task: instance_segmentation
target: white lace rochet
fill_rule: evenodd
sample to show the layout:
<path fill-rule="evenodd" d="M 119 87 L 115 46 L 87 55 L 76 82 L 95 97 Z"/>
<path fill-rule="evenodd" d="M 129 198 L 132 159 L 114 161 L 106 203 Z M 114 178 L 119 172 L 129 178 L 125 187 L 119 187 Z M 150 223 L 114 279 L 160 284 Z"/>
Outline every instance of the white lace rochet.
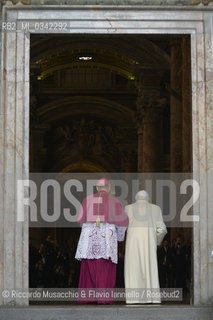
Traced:
<path fill-rule="evenodd" d="M 126 227 L 123 227 L 108 223 L 100 223 L 100 227 L 96 227 L 96 224 L 91 222 L 87 222 L 82 225 L 82 229 L 77 249 L 76 253 L 75 258 L 79 260 L 84 259 L 97 259 L 102 258 L 107 259 L 111 258 L 111 262 L 118 263 L 117 250 L 117 241 L 123 241 L 125 233 Z"/>

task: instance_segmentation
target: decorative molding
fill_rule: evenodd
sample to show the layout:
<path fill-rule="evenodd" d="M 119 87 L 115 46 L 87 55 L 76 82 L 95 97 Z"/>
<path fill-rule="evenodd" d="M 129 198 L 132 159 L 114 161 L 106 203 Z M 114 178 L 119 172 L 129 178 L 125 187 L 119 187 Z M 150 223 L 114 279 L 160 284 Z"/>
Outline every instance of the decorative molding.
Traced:
<path fill-rule="evenodd" d="M 190 5 L 195 6 L 201 5 L 208 6 L 208 5 L 213 6 L 213 1 L 211 0 L 178 0 L 180 1 L 174 0 L 148 0 L 150 1 L 144 0 L 139 1 L 137 0 L 105 0 L 104 3 L 100 0 L 3 0 L 2 3 L 7 5 L 58 5 L 86 5 L 117 5 L 146 6 L 162 6 L 160 7 L 169 6 L 175 6 L 177 7 Z"/>

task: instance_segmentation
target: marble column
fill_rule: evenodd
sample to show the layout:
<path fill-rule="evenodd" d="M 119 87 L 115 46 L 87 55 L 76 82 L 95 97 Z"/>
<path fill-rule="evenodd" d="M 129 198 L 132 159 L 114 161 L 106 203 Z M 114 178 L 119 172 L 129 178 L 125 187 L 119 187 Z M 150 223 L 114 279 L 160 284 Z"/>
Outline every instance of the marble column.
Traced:
<path fill-rule="evenodd" d="M 179 40 L 171 41 L 171 86 L 170 90 L 171 94 L 170 103 L 170 112 L 171 116 L 170 120 L 171 126 L 171 132 L 170 137 L 171 135 L 170 148 L 171 152 L 170 153 L 170 167 L 171 173 L 182 172 L 182 70 L 182 60 L 181 43 Z"/>
<path fill-rule="evenodd" d="M 46 153 L 44 147 L 44 138 L 45 132 L 49 129 L 49 125 L 43 124 L 43 125 L 36 124 L 38 125 L 34 125 L 31 134 L 31 142 L 33 145 L 33 151 L 30 147 L 32 154 L 30 154 L 30 163 L 34 166 L 30 168 L 32 172 L 43 172 L 43 170 L 45 170 L 44 166 L 46 158 Z"/>
<path fill-rule="evenodd" d="M 191 172 L 192 168 L 192 110 L 192 104 L 191 93 L 192 95 L 191 86 L 191 61 L 190 42 L 190 38 L 183 37 L 182 40 L 182 150 L 183 172 Z"/>
<path fill-rule="evenodd" d="M 170 166 L 171 178 L 174 183 L 178 183 L 176 175 L 173 173 L 178 173 L 182 172 L 183 167 L 182 152 L 182 146 L 184 138 L 182 134 L 182 97 L 182 51 L 181 40 L 173 40 L 170 42 L 171 58 L 170 83 Z M 184 234 L 184 230 L 179 228 L 175 227 L 178 223 L 179 218 L 180 217 L 176 216 L 174 221 L 172 221 L 170 226 L 171 228 L 170 236 L 172 241 L 178 236 Z"/>
<path fill-rule="evenodd" d="M 142 141 L 143 148 L 142 154 L 143 154 L 143 173 L 150 172 L 159 172 L 161 167 L 160 158 L 161 150 L 161 146 L 160 142 L 161 138 L 161 110 L 159 107 L 155 107 L 151 105 L 152 106 L 143 106 L 143 143 Z"/>
<path fill-rule="evenodd" d="M 29 165 L 28 149 L 29 141 L 29 78 L 28 65 L 25 61 L 29 61 L 29 40 L 23 32 L 7 32 L 2 34 L 2 48 L 4 48 L 2 58 L 4 65 L 1 70 L 2 87 L 5 94 L 1 96 L 0 125 L 1 129 L 0 142 L 0 174 L 1 176 L 0 199 L 0 290 L 23 289 L 28 289 L 28 216 L 23 205 L 20 209 L 26 213 L 24 222 L 18 222 L 17 211 L 17 179 L 28 179 Z M 0 304 L 19 305 L 27 305 L 29 300 L 10 296 L 3 298 L 0 294 Z"/>
<path fill-rule="evenodd" d="M 4 211 L 3 204 L 3 191 L 4 193 L 3 186 L 3 165 L 4 159 L 2 150 L 3 146 L 4 132 L 4 122 L 2 104 L 1 102 L 2 98 L 2 75 L 0 78 L 0 149 L 0 177 L 1 181 L 0 186 L 0 221 L 3 221 L 3 209 Z M 3 227 L 3 223 L 0 223 L 0 290 L 3 286 L 3 267 L 4 269 L 3 262 L 4 254 L 3 235 L 3 231 L 4 233 Z M 0 32 L 0 56 L 2 56 L 2 32 Z M 0 19 L 2 22 L 2 4 L 0 4 Z M 2 59 L 0 59 L 0 70 L 2 70 Z M 2 298 L 0 295 L 0 306 L 2 303 Z"/>
<path fill-rule="evenodd" d="M 192 104 L 191 99 L 192 101 L 191 94 L 192 94 L 191 87 L 191 62 L 190 41 L 190 37 L 183 37 L 182 40 L 182 169 L 183 173 L 188 173 L 192 172 Z M 184 240 L 186 244 L 192 243 L 192 225 L 190 228 L 186 223 L 186 228 L 184 225 L 183 228 Z M 183 199 L 184 204 L 189 200 L 186 195 Z"/>
<path fill-rule="evenodd" d="M 140 102 L 140 99 L 138 99 L 137 102 L 136 123 L 137 127 L 138 147 L 137 157 L 138 161 L 137 166 L 138 173 L 142 173 L 143 171 L 143 125 L 142 110 L 142 106 Z"/>

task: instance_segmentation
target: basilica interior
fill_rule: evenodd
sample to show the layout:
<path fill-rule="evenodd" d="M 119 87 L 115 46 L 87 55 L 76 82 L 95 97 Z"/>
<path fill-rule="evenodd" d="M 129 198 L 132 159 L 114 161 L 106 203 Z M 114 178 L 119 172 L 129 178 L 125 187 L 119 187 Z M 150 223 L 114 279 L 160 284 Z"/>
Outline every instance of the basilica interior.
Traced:
<path fill-rule="evenodd" d="M 62 172 L 66 173 L 75 172 L 121 172 L 130 173 L 137 172 L 148 173 L 152 172 L 163 173 L 187 173 L 192 171 L 192 139 L 190 57 L 190 40 L 188 36 L 178 35 L 142 35 L 138 34 L 110 35 L 105 34 L 95 35 L 78 34 L 66 35 L 51 35 L 33 34 L 30 40 L 31 69 L 30 82 L 30 172 Z M 30 228 L 30 235 L 34 247 L 39 248 L 40 244 L 49 236 L 69 257 L 71 273 L 71 277 L 77 277 L 73 270 L 72 261 L 79 235 L 79 229 L 62 228 Z M 190 247 L 192 234 L 190 229 L 170 228 L 167 238 L 171 244 L 177 236 L 181 236 L 185 245 Z M 122 258 L 124 243 L 120 249 L 119 253 Z M 71 280 L 72 286 L 78 285 Z"/>

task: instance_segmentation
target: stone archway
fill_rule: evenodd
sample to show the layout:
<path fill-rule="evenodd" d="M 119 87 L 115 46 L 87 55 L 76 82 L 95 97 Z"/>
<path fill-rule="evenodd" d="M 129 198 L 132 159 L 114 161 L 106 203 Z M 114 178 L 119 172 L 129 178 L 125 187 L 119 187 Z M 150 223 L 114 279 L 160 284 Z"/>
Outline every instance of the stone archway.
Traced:
<path fill-rule="evenodd" d="M 88 162 L 80 162 L 80 161 L 76 163 L 72 163 L 67 166 L 66 167 L 62 169 L 61 173 L 72 172 L 98 172 L 103 173 L 101 172 L 106 172 L 106 169 L 96 164 L 95 164 Z"/>
<path fill-rule="evenodd" d="M 134 111 L 128 108 L 124 105 L 104 97 L 84 95 L 80 96 L 74 95 L 70 97 L 57 99 L 38 108 L 37 113 L 39 121 L 31 124 L 31 146 L 30 157 L 31 161 L 30 172 L 43 172 L 43 170 L 49 170 L 53 172 L 59 172 L 69 164 L 74 163 L 87 163 L 89 168 L 89 164 L 97 163 L 97 168 L 103 168 L 103 171 L 113 172 L 126 170 L 121 158 L 127 148 L 132 154 L 132 171 L 134 171 L 136 166 L 136 160 L 133 156 L 137 147 L 137 133 L 135 128 Z M 40 149 L 46 139 L 46 148 Z M 42 168 L 41 160 L 44 158 L 44 163 Z M 121 136 L 125 137 L 122 143 Z M 132 136 L 132 140 L 127 138 Z M 85 164 L 83 172 L 86 166 Z"/>

